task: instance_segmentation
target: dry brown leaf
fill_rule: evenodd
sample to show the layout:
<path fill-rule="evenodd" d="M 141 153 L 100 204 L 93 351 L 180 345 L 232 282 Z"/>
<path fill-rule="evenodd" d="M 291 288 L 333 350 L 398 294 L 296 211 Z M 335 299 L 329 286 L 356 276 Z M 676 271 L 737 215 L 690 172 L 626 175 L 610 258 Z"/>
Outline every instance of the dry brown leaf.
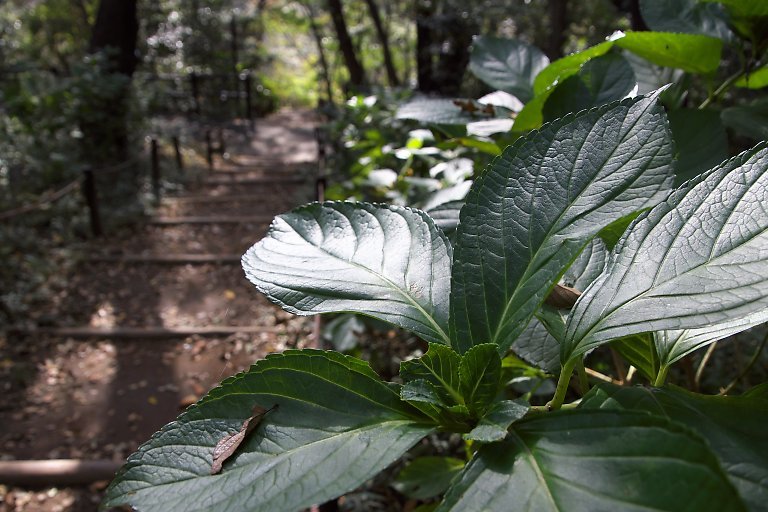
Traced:
<path fill-rule="evenodd" d="M 251 417 L 245 420 L 241 428 L 237 433 L 225 436 L 218 442 L 213 452 L 213 460 L 211 470 L 211 474 L 217 474 L 222 470 L 223 464 L 233 454 L 248 435 L 251 432 L 257 427 L 265 415 L 271 411 L 277 408 L 277 404 L 268 409 L 255 405 L 253 409 L 253 413 Z"/>
<path fill-rule="evenodd" d="M 577 289 L 557 284 L 544 301 L 547 305 L 560 309 L 571 309 L 580 295 L 582 293 Z"/>

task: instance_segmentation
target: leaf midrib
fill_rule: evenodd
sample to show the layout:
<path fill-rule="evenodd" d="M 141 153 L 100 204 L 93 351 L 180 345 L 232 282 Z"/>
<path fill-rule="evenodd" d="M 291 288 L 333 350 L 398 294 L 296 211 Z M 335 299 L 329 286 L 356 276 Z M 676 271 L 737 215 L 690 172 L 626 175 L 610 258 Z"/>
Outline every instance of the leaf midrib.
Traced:
<path fill-rule="evenodd" d="M 314 247 L 318 250 L 332 258 L 360 269 L 378 278 L 387 285 L 391 289 L 404 298 L 406 302 L 416 309 L 423 316 L 446 345 L 450 346 L 450 338 L 432 316 L 420 305 L 416 299 L 406 292 L 395 283 L 385 276 L 352 260 L 347 260 L 333 254 L 323 247 L 312 242 L 300 232 L 290 223 L 283 219 L 287 226 L 309 245 Z M 342 215 L 351 223 L 351 221 L 344 213 L 338 212 Z M 408 227 L 410 233 L 410 224 Z"/>
<path fill-rule="evenodd" d="M 545 243 L 541 243 L 531 254 L 529 262 L 512 295 L 507 301 L 500 320 L 497 325 L 492 338 L 492 342 L 499 344 L 498 340 L 503 326 L 508 323 L 509 311 L 523 284 L 528 282 L 531 276 L 533 270 L 531 264 L 537 259 L 539 254 Z M 597 182 L 600 172 L 605 166 L 608 161 L 613 157 L 621 143 L 628 140 L 626 134 L 617 145 L 612 150 L 602 162 L 600 167 L 589 183 L 584 186 L 572 199 L 569 199 L 569 205 L 558 216 L 551 224 L 549 229 L 542 240 L 545 242 L 558 234 L 560 230 L 554 232 L 556 227 L 570 208 L 585 192 L 590 187 Z M 582 213 L 578 218 L 585 216 L 604 206 L 609 203 L 632 186 L 648 167 L 644 167 L 635 178 L 619 189 L 609 198 L 601 204 Z M 580 154 L 590 135 L 594 132 L 595 124 L 585 136 L 576 154 Z M 634 122 L 627 127 L 626 132 L 628 133 L 634 129 L 642 116 L 638 115 Z M 542 162 L 538 167 L 538 172 L 535 179 L 537 185 L 543 164 Z M 628 106 L 627 112 L 623 113 L 625 121 L 630 108 L 640 102 L 636 102 Z M 598 234 L 599 230 L 585 241 L 585 245 Z M 632 156 L 636 155 L 642 148 L 639 144 Z M 568 176 L 569 186 L 573 174 L 572 169 Z M 551 148 L 555 138 L 548 143 L 547 149 Z M 654 154 L 653 159 L 657 156 L 661 148 L 658 148 Z M 531 205 L 533 202 L 534 192 L 538 190 L 535 186 L 532 195 Z M 658 188 L 664 185 L 662 181 Z M 530 239 L 530 229 L 529 231 L 529 241 Z M 505 214 L 502 210 L 502 216 Z"/>

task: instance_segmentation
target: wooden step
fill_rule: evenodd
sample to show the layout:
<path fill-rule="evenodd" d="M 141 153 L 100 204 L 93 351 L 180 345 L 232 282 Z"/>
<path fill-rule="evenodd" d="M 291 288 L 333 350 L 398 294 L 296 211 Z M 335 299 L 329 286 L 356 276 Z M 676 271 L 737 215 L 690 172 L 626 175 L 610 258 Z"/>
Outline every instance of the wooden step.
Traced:
<path fill-rule="evenodd" d="M 238 179 L 233 176 L 225 178 L 223 177 L 216 177 L 206 178 L 201 182 L 205 185 L 221 185 L 244 184 L 251 185 L 255 184 L 266 185 L 275 185 L 298 184 L 309 183 L 314 179 L 307 177 L 257 177 Z"/>
<path fill-rule="evenodd" d="M 152 218 L 148 223 L 152 225 L 169 225 L 192 224 L 245 224 L 249 223 L 264 224 L 268 224 L 272 221 L 274 217 L 270 215 L 259 215 L 255 216 L 188 216 L 170 217 L 164 216 Z"/>
<path fill-rule="evenodd" d="M 257 202 L 261 201 L 257 194 L 230 194 L 214 196 L 208 195 L 193 195 L 172 197 L 164 198 L 163 201 L 164 204 L 215 203 Z"/>
<path fill-rule="evenodd" d="M 97 255 L 86 258 L 87 262 L 104 263 L 152 263 L 175 264 L 234 263 L 239 263 L 241 258 L 240 254 L 123 254 L 121 255 Z"/>
<path fill-rule="evenodd" d="M 9 333 L 28 335 L 43 335 L 81 339 L 98 338 L 143 340 L 144 339 L 157 339 L 180 338 L 196 335 L 201 336 L 227 336 L 242 333 L 247 334 L 270 333 L 282 332 L 285 327 L 269 326 L 218 326 L 196 327 L 131 327 L 97 328 L 88 326 L 72 327 L 34 327 L 30 328 L 14 327 L 9 328 Z"/>

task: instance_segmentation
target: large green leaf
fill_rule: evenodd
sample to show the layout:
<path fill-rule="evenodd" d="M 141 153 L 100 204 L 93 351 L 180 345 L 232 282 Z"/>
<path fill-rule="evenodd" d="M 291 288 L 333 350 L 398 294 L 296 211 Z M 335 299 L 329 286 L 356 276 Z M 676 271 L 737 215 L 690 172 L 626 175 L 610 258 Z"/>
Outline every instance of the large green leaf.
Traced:
<path fill-rule="evenodd" d="M 535 77 L 534 84 L 534 91 L 537 96 L 543 93 L 549 88 L 556 84 L 577 73 L 585 63 L 594 58 L 602 56 L 610 50 L 613 46 L 613 41 L 605 41 L 582 51 L 570 54 L 555 61 L 550 64 Z"/>
<path fill-rule="evenodd" d="M 748 137 L 754 140 L 768 140 L 768 98 L 762 98 L 745 105 L 741 105 L 727 108 L 722 111 L 721 118 L 724 124 L 741 135 Z"/>
<path fill-rule="evenodd" d="M 462 125 L 489 118 L 487 115 L 472 115 L 459 107 L 450 99 L 426 98 L 416 98 L 399 107 L 396 113 L 396 119 L 412 119 L 427 124 L 450 125 Z"/>
<path fill-rule="evenodd" d="M 474 183 L 462 209 L 457 235 L 451 290 L 451 339 L 460 353 L 480 343 L 496 343 L 503 353 L 523 330 L 550 290 L 581 251 L 600 230 L 617 219 L 658 201 L 671 182 L 672 145 L 663 110 L 654 95 L 632 99 L 566 117 L 523 137 L 506 149 Z"/>
<path fill-rule="evenodd" d="M 155 435 L 130 457 L 106 492 L 105 507 L 130 505 L 141 511 L 288 511 L 301 509 L 352 490 L 393 462 L 432 429 L 422 424 L 416 411 L 400 400 L 397 391 L 379 379 L 366 362 L 331 352 L 304 350 L 268 356 L 245 372 L 228 379 Z M 218 475 L 211 475 L 212 451 L 221 439 L 239 430 L 256 404 L 265 407 L 277 406 L 245 440 Z"/>
<path fill-rule="evenodd" d="M 501 383 L 501 360 L 495 344 L 484 344 L 474 346 L 463 355 L 459 368 L 460 389 L 466 405 L 473 414 L 482 415 L 497 396 Z"/>
<path fill-rule="evenodd" d="M 507 435 L 507 431 L 511 424 L 523 418 L 531 407 L 522 398 L 514 401 L 506 400 L 494 403 L 491 407 L 472 430 L 463 436 L 467 440 L 483 442 L 494 442 L 503 440 Z"/>
<path fill-rule="evenodd" d="M 401 362 L 400 367 L 400 376 L 407 384 L 411 381 L 422 380 L 431 384 L 437 391 L 443 402 L 447 404 L 463 404 L 459 371 L 461 363 L 461 356 L 448 347 L 436 344 L 430 344 L 427 353 L 421 357 Z"/>
<path fill-rule="evenodd" d="M 413 499 L 425 500 L 436 496 L 444 492 L 448 487 L 452 479 L 461 471 L 465 464 L 462 460 L 450 457 L 426 456 L 417 458 L 410 463 L 399 473 L 392 486 L 399 492 Z"/>
<path fill-rule="evenodd" d="M 469 68 L 479 79 L 495 88 L 512 94 L 525 103 L 533 96 L 533 85 L 536 75 L 549 64 L 548 58 L 536 47 L 517 40 L 483 36 L 474 39 L 470 59 Z"/>
<path fill-rule="evenodd" d="M 752 89 L 760 89 L 768 86 L 768 65 L 765 65 L 749 73 L 738 80 L 734 84 L 734 86 Z"/>
<path fill-rule="evenodd" d="M 722 40 L 704 35 L 658 32 L 627 32 L 623 37 L 616 39 L 615 44 L 640 56 L 658 65 L 677 68 L 694 73 L 703 74 L 712 73 L 718 69 L 722 50 Z"/>
<path fill-rule="evenodd" d="M 544 121 L 556 119 L 569 113 L 601 105 L 627 97 L 635 87 L 637 82 L 631 66 L 621 55 L 613 53 L 595 58 L 584 64 L 578 73 L 566 79 L 556 86 L 555 90 L 548 97 L 543 108 Z"/>
<path fill-rule="evenodd" d="M 450 243 L 429 216 L 419 211 L 401 207 L 347 202 L 329 202 L 321 204 L 315 203 L 300 207 L 275 219 L 266 237 L 247 251 L 242 260 L 247 278 L 271 300 L 292 313 L 302 315 L 335 312 L 357 312 L 390 322 L 413 332 L 429 341 L 447 343 L 448 291 L 452 249 Z"/>
<path fill-rule="evenodd" d="M 560 360 L 560 342 L 552 335 L 538 318 L 544 311 L 540 310 L 530 322 L 524 331 L 516 338 L 511 347 L 513 352 L 530 363 L 551 373 L 558 373 L 561 367 Z M 608 253 L 605 245 L 600 238 L 594 238 L 579 255 L 562 277 L 561 284 L 581 291 L 585 289 L 601 274 L 607 260 Z M 551 316 L 553 312 L 549 311 L 545 313 Z"/>
<path fill-rule="evenodd" d="M 665 349 L 656 345 L 662 364 L 671 362 L 681 354 L 768 320 L 768 210 L 768 145 L 762 144 L 722 164 L 677 190 L 670 198 L 639 218 L 619 245 L 604 274 L 589 287 L 577 302 L 570 318 L 561 359 L 563 363 L 609 340 L 637 333 L 664 330 L 689 330 L 685 348 Z"/>
<path fill-rule="evenodd" d="M 712 168 L 729 157 L 727 134 L 720 119 L 720 113 L 714 110 L 684 109 L 675 109 L 668 113 L 670 125 L 678 152 L 678 160 L 676 166 L 676 184 L 678 185 Z"/>
<path fill-rule="evenodd" d="M 728 17 L 722 5 L 702 2 L 695 0 L 640 0 L 640 9 L 643 19 L 651 30 L 663 32 L 678 32 L 711 36 L 728 41 L 733 38 L 733 34 L 728 27 Z"/>
<path fill-rule="evenodd" d="M 693 429 L 707 441 L 742 498 L 752 511 L 763 510 L 768 502 L 768 437 L 765 432 L 768 421 L 768 402 L 757 398 L 709 396 L 696 394 L 677 388 L 652 389 L 635 387 L 629 388 L 600 384 L 582 399 L 580 408 L 588 408 L 645 410 L 655 415 L 666 416 Z"/>
<path fill-rule="evenodd" d="M 668 420 L 637 411 L 561 411 L 517 422 L 504 442 L 484 445 L 449 489 L 438 511 L 472 511 L 523 510 L 577 512 L 620 511 L 722 512 L 744 510 L 742 503 L 707 445 L 691 432 Z"/>

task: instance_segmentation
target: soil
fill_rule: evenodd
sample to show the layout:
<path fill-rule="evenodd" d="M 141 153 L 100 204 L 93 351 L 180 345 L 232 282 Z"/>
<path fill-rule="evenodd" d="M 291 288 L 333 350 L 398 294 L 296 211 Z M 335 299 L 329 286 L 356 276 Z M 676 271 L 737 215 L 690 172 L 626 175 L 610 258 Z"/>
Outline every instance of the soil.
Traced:
<path fill-rule="evenodd" d="M 266 233 L 270 218 L 312 198 L 316 153 L 313 114 L 303 111 L 283 111 L 258 121 L 254 131 L 233 125 L 224 130 L 227 153 L 197 185 L 165 199 L 145 224 L 90 242 L 79 263 L 71 267 L 51 300 L 32 313 L 33 327 L 89 327 L 94 329 L 176 327 L 248 326 L 247 330 L 227 336 L 193 336 L 172 338 L 110 338 L 96 334 L 89 339 L 70 338 L 46 331 L 0 335 L 0 443 L 2 460 L 80 459 L 121 461 L 154 433 L 221 380 L 244 369 L 267 353 L 312 345 L 312 320 L 287 314 L 260 296 L 245 278 L 237 259 L 216 263 L 171 263 L 120 261 L 122 257 L 140 255 L 240 255 Z M 108 481 L 77 487 L 48 487 L 33 489 L 0 485 L 0 512 L 96 511 Z M 196 223 L 173 223 L 182 217 L 197 217 Z M 91 260 L 100 256 L 111 256 L 109 261 Z"/>

